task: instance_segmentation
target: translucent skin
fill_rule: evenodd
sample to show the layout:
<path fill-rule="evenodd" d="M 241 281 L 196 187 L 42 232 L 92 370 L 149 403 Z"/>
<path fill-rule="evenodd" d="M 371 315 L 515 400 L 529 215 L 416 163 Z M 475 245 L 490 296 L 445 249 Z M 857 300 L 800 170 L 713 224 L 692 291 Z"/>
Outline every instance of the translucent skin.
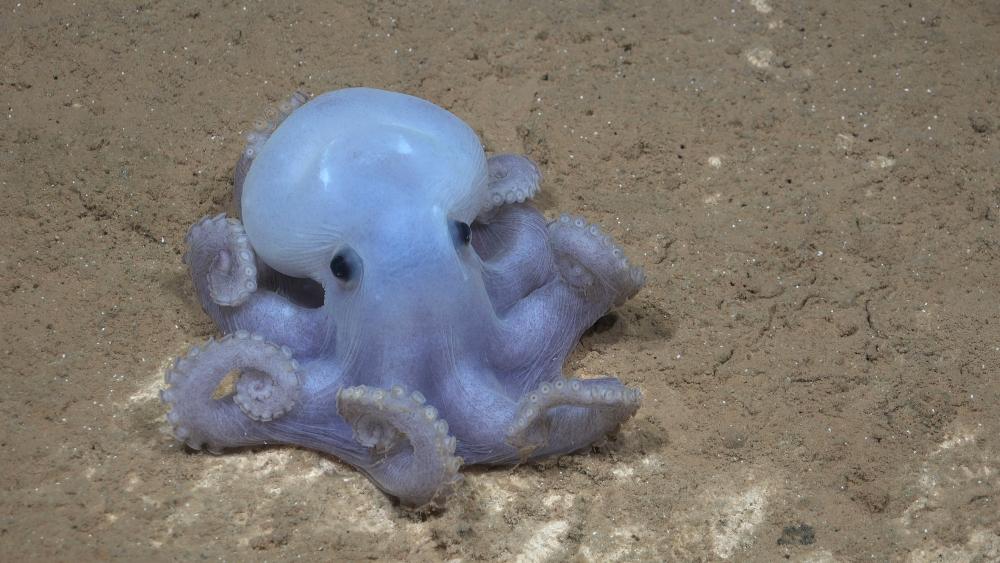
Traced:
<path fill-rule="evenodd" d="M 278 442 L 296 444 L 332 453 L 367 473 L 380 488 L 413 506 L 445 502 L 460 485 L 462 464 L 504 464 L 541 459 L 586 448 L 614 431 L 637 411 L 642 395 L 614 378 L 566 380 L 561 366 L 581 335 L 595 320 L 636 293 L 646 279 L 596 225 L 565 215 L 549 222 L 525 201 L 537 193 L 541 174 L 527 158 L 504 154 L 487 159 L 473 130 L 452 114 L 418 98 L 368 88 L 330 92 L 307 103 L 300 93 L 248 138 L 250 145 L 235 169 L 237 202 L 243 220 L 206 217 L 189 230 L 187 262 L 202 306 L 227 336 L 179 358 L 162 396 L 177 438 L 219 454 L 225 447 Z M 240 370 L 235 392 L 213 400 L 217 384 L 233 369 Z"/>

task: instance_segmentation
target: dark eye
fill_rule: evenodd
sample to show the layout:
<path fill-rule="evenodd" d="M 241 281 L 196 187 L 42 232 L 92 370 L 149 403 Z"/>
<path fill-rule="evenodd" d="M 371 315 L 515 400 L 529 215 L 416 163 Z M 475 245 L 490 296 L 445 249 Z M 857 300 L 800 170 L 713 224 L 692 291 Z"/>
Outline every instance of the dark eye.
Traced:
<path fill-rule="evenodd" d="M 331 260 L 330 267 L 331 271 L 335 277 L 343 281 L 348 281 L 351 276 L 351 269 L 347 261 L 343 255 L 339 254 Z"/>
<path fill-rule="evenodd" d="M 457 234 L 459 239 L 466 244 L 470 243 L 471 239 L 471 228 L 469 224 L 460 221 L 456 222 Z"/>

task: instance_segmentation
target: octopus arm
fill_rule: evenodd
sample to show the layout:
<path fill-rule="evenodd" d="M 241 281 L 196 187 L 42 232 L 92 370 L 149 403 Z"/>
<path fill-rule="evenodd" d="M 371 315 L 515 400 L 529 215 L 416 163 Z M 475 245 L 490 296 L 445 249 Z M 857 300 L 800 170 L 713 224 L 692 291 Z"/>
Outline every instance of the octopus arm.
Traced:
<path fill-rule="evenodd" d="M 239 331 L 217 341 L 210 339 L 203 347 L 195 346 L 190 349 L 186 358 L 178 358 L 166 375 L 166 383 L 171 387 L 160 392 L 161 401 L 171 407 L 166 419 L 173 426 L 175 436 L 194 449 L 205 447 L 212 453 L 221 454 L 224 448 L 266 443 L 269 436 L 263 431 L 262 424 L 281 417 L 295 408 L 301 389 L 299 366 L 288 348 L 266 341 L 263 335 Z M 238 370 L 235 391 L 221 398 L 215 398 L 217 388 L 232 370 Z"/>
<path fill-rule="evenodd" d="M 552 383 L 543 383 L 535 390 L 525 395 L 519 403 L 516 415 L 506 429 L 506 442 L 518 450 L 521 460 L 538 459 L 574 452 L 588 447 L 602 439 L 607 434 L 617 432 L 620 425 L 635 415 L 641 404 L 641 391 L 626 386 L 616 378 L 602 378 L 583 380 L 574 378 L 569 380 L 561 379 Z"/>
<path fill-rule="evenodd" d="M 559 377 L 564 360 L 576 345 L 583 332 L 614 306 L 634 295 L 645 281 L 642 270 L 631 266 L 619 247 L 614 245 L 610 235 L 602 235 L 599 228 L 580 217 L 561 216 L 547 225 L 549 253 L 547 257 L 556 272 L 549 281 L 526 296 L 501 314 L 502 334 L 491 353 L 492 365 L 508 366 L 504 383 L 511 393 L 524 394 L 542 383 Z"/>
<path fill-rule="evenodd" d="M 477 220 L 472 226 L 473 230 L 472 243 L 483 264 L 483 280 L 494 310 L 501 315 L 524 298 L 553 279 L 555 275 L 549 245 L 545 217 L 527 203 L 514 203 L 502 207 L 489 223 L 483 223 Z"/>
<path fill-rule="evenodd" d="M 333 347 L 333 329 L 322 309 L 302 306 L 275 292 L 258 286 L 258 274 L 263 272 L 265 283 L 281 290 L 276 280 L 286 277 L 276 273 L 267 275 L 271 270 L 264 265 L 259 273 L 253 251 L 238 221 L 222 214 L 215 217 L 206 217 L 191 227 L 185 239 L 191 248 L 182 259 L 190 266 L 190 273 L 199 302 L 218 327 L 226 334 L 241 330 L 263 333 L 278 344 L 292 347 L 300 359 L 307 360 L 314 358 L 323 350 L 331 351 Z M 280 333 L 273 333 L 275 327 L 281 327 Z"/>
<path fill-rule="evenodd" d="M 526 157 L 513 154 L 498 154 L 487 159 L 488 177 L 488 190 L 487 197 L 477 218 L 480 222 L 489 223 L 494 216 L 502 210 L 504 205 L 523 203 L 527 200 L 532 199 L 540 190 L 539 186 L 542 176 L 536 164 Z"/>
<path fill-rule="evenodd" d="M 356 465 L 371 477 L 382 490 L 399 498 L 405 504 L 418 507 L 432 503 L 442 505 L 454 494 L 463 479 L 463 475 L 458 472 L 465 461 L 455 455 L 457 440 L 450 434 L 448 422 L 439 418 L 437 408 L 426 403 L 424 396 L 418 392 L 408 393 L 403 385 L 397 384 L 387 390 L 375 387 L 361 386 L 342 388 L 337 395 L 337 410 L 352 427 L 354 439 L 370 451 L 368 460 L 358 460 Z"/>

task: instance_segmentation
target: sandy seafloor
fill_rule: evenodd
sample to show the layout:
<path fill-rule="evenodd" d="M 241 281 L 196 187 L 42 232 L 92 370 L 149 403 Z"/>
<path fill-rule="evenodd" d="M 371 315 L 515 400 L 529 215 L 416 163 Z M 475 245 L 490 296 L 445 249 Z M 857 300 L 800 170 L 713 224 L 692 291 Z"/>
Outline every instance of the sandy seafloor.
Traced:
<path fill-rule="evenodd" d="M 1000 386 L 1000 289 L 998 268 L 1000 5 L 992 1 L 908 0 L 825 2 L 820 0 L 451 2 L 9 0 L 0 4 L 0 327 L 0 560 L 87 561 L 91 560 L 604 561 L 982 562 L 1000 560 Z M 218 333 L 196 301 L 182 256 L 187 227 L 208 213 L 233 212 L 232 172 L 252 120 L 299 88 L 312 95 L 362 85 L 415 94 L 454 112 L 479 134 L 488 153 L 523 152 L 538 162 L 545 178 L 536 204 L 549 218 L 568 211 L 601 223 L 650 276 L 642 292 L 585 336 L 564 369 L 572 377 L 616 376 L 643 391 L 645 405 L 614 441 L 590 453 L 511 468 L 466 468 L 466 484 L 445 510 L 427 515 L 404 511 L 349 465 L 297 447 L 259 447 L 217 456 L 189 451 L 171 436 L 157 393 L 171 359 Z"/>

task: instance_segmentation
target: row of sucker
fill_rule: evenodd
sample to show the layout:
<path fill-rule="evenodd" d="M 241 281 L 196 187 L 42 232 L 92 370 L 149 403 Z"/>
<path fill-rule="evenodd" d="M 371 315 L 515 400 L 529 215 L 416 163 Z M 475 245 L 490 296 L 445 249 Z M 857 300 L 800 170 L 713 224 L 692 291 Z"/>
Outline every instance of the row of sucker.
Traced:
<path fill-rule="evenodd" d="M 489 186 L 487 197 L 482 206 L 481 215 L 505 204 L 521 203 L 534 197 L 540 190 L 539 184 L 542 178 L 541 174 L 536 164 L 524 156 L 512 154 L 500 154 L 489 158 L 487 162 L 489 174 Z"/>
<path fill-rule="evenodd" d="M 218 251 L 209 269 L 208 284 L 210 295 L 214 302 L 222 306 L 234 307 L 243 304 L 258 287 L 257 281 L 256 257 L 243 225 L 236 219 L 228 217 L 223 213 L 214 217 L 206 216 L 190 227 L 184 238 L 185 242 L 193 248 L 195 243 L 218 237 L 226 241 L 226 246 Z M 182 258 L 182 262 L 189 263 L 191 253 L 187 252 Z"/>
<path fill-rule="evenodd" d="M 557 271 L 570 284 L 585 290 L 598 289 L 595 285 L 608 285 L 615 292 L 614 305 L 619 306 L 636 294 L 647 279 L 642 269 L 631 265 L 629 259 L 622 248 L 614 244 L 613 235 L 602 233 L 600 226 L 595 223 L 588 224 L 584 217 L 565 213 L 548 223 L 550 240 L 557 253 L 556 259 Z M 587 261 L 581 260 L 585 256 Z"/>
<path fill-rule="evenodd" d="M 642 399 L 641 391 L 620 385 L 616 380 L 612 385 L 605 380 L 582 380 L 575 378 L 542 383 L 539 388 L 525 395 L 519 403 L 513 419 L 505 428 L 506 442 L 517 449 L 525 460 L 533 450 L 546 445 L 548 426 L 547 412 L 554 408 L 563 406 L 627 409 L 627 414 L 618 424 L 632 417 L 641 405 Z"/>
<path fill-rule="evenodd" d="M 371 448 L 373 455 L 385 458 L 392 456 L 400 439 L 409 440 L 413 450 L 413 467 L 405 472 L 423 482 L 433 482 L 424 472 L 437 473 L 435 491 L 408 498 L 404 492 L 392 490 L 392 483 L 380 483 L 391 493 L 416 506 L 432 503 L 442 505 L 455 494 L 464 477 L 459 471 L 464 462 L 462 458 L 454 455 L 457 445 L 456 437 L 450 435 L 447 421 L 438 418 L 439 412 L 435 407 L 426 404 L 425 398 L 418 390 L 408 394 L 404 385 L 394 384 L 390 390 L 362 385 L 343 388 L 337 394 L 337 410 L 352 427 L 355 440 Z"/>
<path fill-rule="evenodd" d="M 299 397 L 301 390 L 298 374 L 299 364 L 292 356 L 292 351 L 287 347 L 265 340 L 262 334 L 239 330 L 234 333 L 235 340 L 250 340 L 264 343 L 272 354 L 280 354 L 280 368 L 269 371 L 252 368 L 242 370 L 236 380 L 234 401 L 250 419 L 266 422 L 279 418 L 293 409 Z"/>
<path fill-rule="evenodd" d="M 223 422 L 233 422 L 232 402 L 250 419 L 263 422 L 279 418 L 293 409 L 301 391 L 299 365 L 288 348 L 266 340 L 262 334 L 239 330 L 218 340 L 211 338 L 202 346 L 192 346 L 185 357 L 177 357 L 173 367 L 165 373 L 165 383 L 171 387 L 160 391 L 161 402 L 171 407 L 166 417 L 176 437 L 197 451 L 205 447 L 213 454 L 221 454 L 225 446 L 241 445 L 223 437 L 233 433 Z M 233 368 L 241 370 L 236 385 L 236 393 L 230 398 L 212 399 L 215 388 Z"/>
<path fill-rule="evenodd" d="M 308 101 L 308 95 L 300 91 L 296 91 L 290 99 L 279 103 L 277 109 L 270 107 L 266 109 L 262 117 L 255 119 L 252 124 L 254 130 L 245 136 L 247 146 L 244 151 L 245 161 L 243 161 L 247 170 L 254 159 L 260 152 L 271 135 L 276 129 L 290 114 Z"/>

